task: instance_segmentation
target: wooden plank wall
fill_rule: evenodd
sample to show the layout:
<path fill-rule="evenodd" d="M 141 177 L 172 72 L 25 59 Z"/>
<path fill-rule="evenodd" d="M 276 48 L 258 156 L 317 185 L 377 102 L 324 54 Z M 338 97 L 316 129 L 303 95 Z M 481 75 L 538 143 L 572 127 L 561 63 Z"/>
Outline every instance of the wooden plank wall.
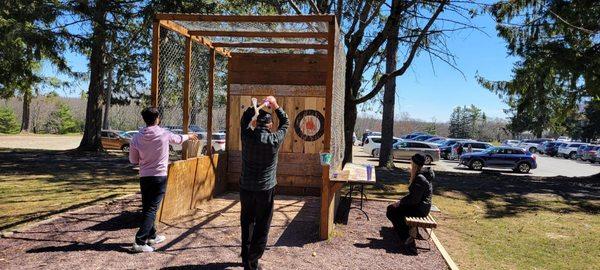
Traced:
<path fill-rule="evenodd" d="M 227 154 L 214 154 L 212 157 L 206 156 L 191 158 L 184 160 L 176 161 L 169 165 L 166 191 L 157 219 L 161 222 L 166 222 L 173 221 L 182 216 L 190 214 L 190 210 L 196 208 L 200 203 L 211 199 L 225 190 L 226 184 L 226 166 Z"/>
<path fill-rule="evenodd" d="M 241 155 L 240 120 L 243 113 L 251 104 L 251 97 L 262 98 L 268 95 L 274 95 L 278 100 L 279 105 L 287 112 L 290 122 L 290 126 L 280 152 L 277 176 L 278 184 L 281 188 L 294 187 L 319 189 L 321 182 L 322 168 L 319 162 L 319 152 L 323 150 L 324 136 L 313 142 L 304 141 L 297 135 L 294 129 L 294 124 L 297 114 L 308 109 L 318 110 L 326 118 L 325 99 L 327 68 L 325 55 L 255 54 L 232 54 L 229 64 L 229 119 L 227 150 L 229 155 L 228 168 L 228 183 L 235 185 L 239 182 L 239 177 L 241 170 Z M 278 126 L 278 119 L 274 115 L 274 127 Z"/>

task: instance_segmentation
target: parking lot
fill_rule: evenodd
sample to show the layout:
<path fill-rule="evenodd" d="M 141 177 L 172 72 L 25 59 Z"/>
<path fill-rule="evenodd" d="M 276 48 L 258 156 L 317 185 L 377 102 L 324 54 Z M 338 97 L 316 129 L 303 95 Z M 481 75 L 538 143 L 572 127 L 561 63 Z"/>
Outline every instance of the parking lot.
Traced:
<path fill-rule="evenodd" d="M 578 177 L 589 176 L 600 173 L 600 163 L 593 164 L 586 162 L 571 160 L 562 158 L 550 157 L 541 155 L 537 155 L 537 169 L 533 169 L 529 173 L 524 175 L 546 177 L 559 176 Z M 434 170 L 459 172 L 468 173 L 482 173 L 478 171 L 471 170 L 464 166 L 458 166 L 458 161 L 441 160 L 433 164 Z M 363 152 L 361 146 L 355 146 L 353 152 L 355 159 L 353 162 L 359 164 L 378 164 L 378 159 L 369 156 Z M 520 176 L 525 174 L 515 173 L 508 169 L 484 168 L 483 172 L 497 172 L 502 174 Z M 396 160 L 394 164 L 398 167 L 408 167 L 410 162 L 402 160 Z"/>

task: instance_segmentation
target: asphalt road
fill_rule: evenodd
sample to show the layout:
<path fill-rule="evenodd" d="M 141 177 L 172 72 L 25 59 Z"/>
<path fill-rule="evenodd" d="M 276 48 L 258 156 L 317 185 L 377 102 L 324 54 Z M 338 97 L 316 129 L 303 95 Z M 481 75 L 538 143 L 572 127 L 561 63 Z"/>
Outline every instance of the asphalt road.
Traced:
<path fill-rule="evenodd" d="M 580 177 L 588 176 L 600 173 L 600 163 L 592 164 L 588 162 L 578 161 L 560 158 L 537 155 L 536 153 L 538 166 L 537 169 L 533 169 L 527 174 L 514 173 L 512 170 L 508 169 L 484 168 L 485 171 L 493 171 L 508 175 L 523 176 L 521 175 L 548 177 L 557 176 Z M 434 170 L 459 172 L 466 173 L 482 173 L 479 171 L 474 171 L 469 169 L 464 166 L 458 166 L 458 161 L 441 160 L 434 163 L 433 166 Z M 353 150 L 354 158 L 354 163 L 363 164 L 378 164 L 378 160 L 367 155 L 366 153 L 362 152 L 362 147 L 355 146 Z M 397 160 L 394 164 L 398 167 L 408 167 L 410 162 Z"/>

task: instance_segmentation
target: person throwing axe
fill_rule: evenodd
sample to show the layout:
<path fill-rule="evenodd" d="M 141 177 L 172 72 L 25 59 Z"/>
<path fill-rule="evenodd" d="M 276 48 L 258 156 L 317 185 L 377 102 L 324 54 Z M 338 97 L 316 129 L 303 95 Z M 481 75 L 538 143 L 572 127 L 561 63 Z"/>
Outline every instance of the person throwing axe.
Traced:
<path fill-rule="evenodd" d="M 260 107 L 268 105 L 275 113 L 280 121 L 276 131 L 272 131 L 273 123 L 271 114 L 258 108 L 255 99 L 254 104 L 245 111 L 241 119 L 242 169 L 240 180 L 240 191 L 242 242 L 241 253 L 244 269 L 258 269 L 258 261 L 263 255 L 267 242 L 274 205 L 274 190 L 277 183 L 276 178 L 276 171 L 278 160 L 278 152 L 284 140 L 289 124 L 288 116 L 278 104 L 274 96 L 268 96 Z"/>

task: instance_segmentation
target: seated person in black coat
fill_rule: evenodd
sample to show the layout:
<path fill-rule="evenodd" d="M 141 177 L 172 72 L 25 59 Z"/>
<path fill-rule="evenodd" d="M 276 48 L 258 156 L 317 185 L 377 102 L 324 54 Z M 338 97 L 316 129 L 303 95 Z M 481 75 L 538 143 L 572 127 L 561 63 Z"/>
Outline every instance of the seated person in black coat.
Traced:
<path fill-rule="evenodd" d="M 433 171 L 430 170 L 426 172 L 421 171 L 425 161 L 425 156 L 421 154 L 415 154 L 411 159 L 411 169 L 408 189 L 409 193 L 397 202 L 388 206 L 386 215 L 393 225 L 401 240 L 405 247 L 412 251 L 416 251 L 415 240 L 409 237 L 409 228 L 405 221 L 405 216 L 421 217 L 425 217 L 429 214 L 431 206 L 432 190 L 432 185 L 430 181 L 433 180 Z"/>

